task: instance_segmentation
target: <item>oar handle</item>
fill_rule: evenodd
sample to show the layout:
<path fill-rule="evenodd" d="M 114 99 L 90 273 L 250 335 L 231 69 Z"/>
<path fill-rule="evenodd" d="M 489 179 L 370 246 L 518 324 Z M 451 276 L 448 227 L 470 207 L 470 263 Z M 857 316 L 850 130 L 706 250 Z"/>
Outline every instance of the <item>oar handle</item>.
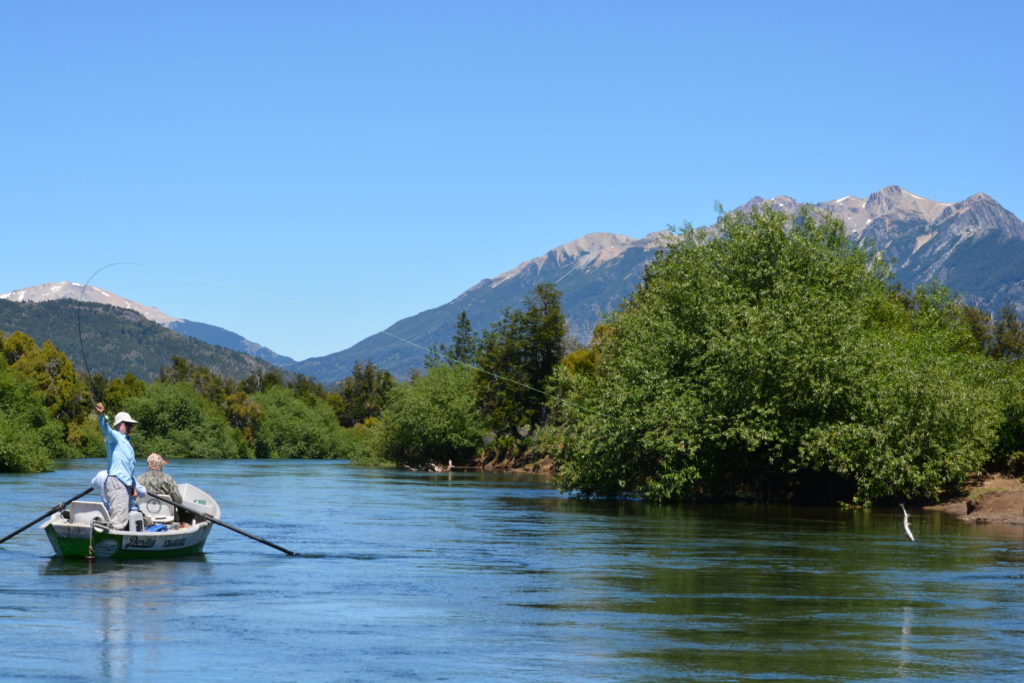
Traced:
<path fill-rule="evenodd" d="M 49 516 L 65 507 L 74 501 L 86 495 L 94 489 L 91 486 L 80 493 L 65 501 L 54 506 L 42 515 L 1 539 L 0 539 L 1 544 Z"/>
<path fill-rule="evenodd" d="M 208 521 L 219 525 L 264 544 L 291 556 L 298 554 L 264 539 L 217 519 L 206 513 L 195 509 L 191 507 L 174 501 L 166 497 L 150 493 L 149 495 L 153 497 Z"/>

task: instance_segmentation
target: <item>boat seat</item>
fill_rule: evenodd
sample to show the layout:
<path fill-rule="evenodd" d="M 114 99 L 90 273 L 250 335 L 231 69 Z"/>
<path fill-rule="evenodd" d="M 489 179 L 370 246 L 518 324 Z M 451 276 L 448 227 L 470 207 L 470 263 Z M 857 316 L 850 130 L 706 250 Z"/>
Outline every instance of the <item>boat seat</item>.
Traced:
<path fill-rule="evenodd" d="M 72 524 L 90 524 L 95 519 L 105 521 L 109 518 L 105 507 L 102 503 L 90 501 L 73 501 L 69 507 L 68 512 L 68 517 Z"/>
<path fill-rule="evenodd" d="M 146 517 L 150 519 L 155 523 L 161 523 L 174 522 L 175 518 L 176 508 L 168 503 L 152 496 L 147 496 L 140 501 L 140 509 Z"/>

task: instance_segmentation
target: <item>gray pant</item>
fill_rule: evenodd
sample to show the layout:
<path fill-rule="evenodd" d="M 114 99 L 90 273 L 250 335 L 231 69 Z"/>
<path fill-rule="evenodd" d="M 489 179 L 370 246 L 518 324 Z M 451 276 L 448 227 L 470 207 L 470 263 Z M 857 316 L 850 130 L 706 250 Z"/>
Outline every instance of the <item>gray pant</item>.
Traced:
<path fill-rule="evenodd" d="M 130 501 L 129 492 L 125 485 L 116 477 L 108 475 L 104 487 L 104 492 L 113 529 L 127 529 Z"/>

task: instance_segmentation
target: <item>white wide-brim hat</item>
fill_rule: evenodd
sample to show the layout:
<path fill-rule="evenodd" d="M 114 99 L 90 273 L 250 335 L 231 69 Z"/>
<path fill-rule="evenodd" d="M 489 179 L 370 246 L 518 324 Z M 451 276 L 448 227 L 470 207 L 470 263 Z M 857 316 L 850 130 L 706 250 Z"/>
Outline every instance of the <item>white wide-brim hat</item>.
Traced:
<path fill-rule="evenodd" d="M 117 427 L 120 423 L 124 422 L 134 424 L 138 424 L 138 421 L 134 420 L 129 413 L 125 412 L 120 412 L 116 414 L 114 421 L 114 427 Z"/>

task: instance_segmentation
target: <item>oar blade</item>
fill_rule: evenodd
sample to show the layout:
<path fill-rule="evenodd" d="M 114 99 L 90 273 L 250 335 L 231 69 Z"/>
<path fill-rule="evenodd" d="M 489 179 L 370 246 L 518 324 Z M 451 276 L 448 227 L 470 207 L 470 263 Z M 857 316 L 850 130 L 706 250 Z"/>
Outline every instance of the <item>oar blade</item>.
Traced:
<path fill-rule="evenodd" d="M 186 504 L 175 502 L 169 498 L 160 495 L 152 494 L 148 494 L 153 497 L 168 503 L 173 506 L 183 510 L 200 518 L 223 527 L 257 541 L 275 549 L 288 555 L 293 556 L 297 555 L 297 553 L 245 531 L 213 517 L 206 513 L 191 507 Z"/>
<path fill-rule="evenodd" d="M 91 486 L 80 493 L 65 501 L 54 506 L 40 516 L 11 533 L 0 540 L 0 545 L 5 542 L 65 507 L 74 501 L 86 495 L 94 489 Z"/>

